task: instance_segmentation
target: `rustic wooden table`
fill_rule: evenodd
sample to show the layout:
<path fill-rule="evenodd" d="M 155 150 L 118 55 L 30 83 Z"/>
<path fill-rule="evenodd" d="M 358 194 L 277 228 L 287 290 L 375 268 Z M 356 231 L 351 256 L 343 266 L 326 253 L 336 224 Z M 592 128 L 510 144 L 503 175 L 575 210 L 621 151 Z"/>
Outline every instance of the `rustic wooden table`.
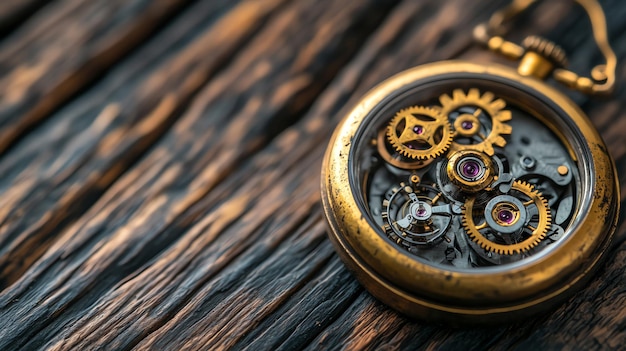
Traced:
<path fill-rule="evenodd" d="M 0 350 L 66 349 L 145 350 L 215 349 L 284 350 L 315 349 L 623 349 L 626 339 L 626 226 L 620 221 L 617 240 L 605 265 L 587 287 L 557 310 L 534 319 L 502 327 L 454 329 L 409 320 L 374 300 L 342 265 L 327 239 L 318 189 L 321 158 L 330 134 L 347 107 L 380 80 L 414 65 L 443 59 L 498 60 L 471 43 L 471 28 L 508 1 L 372 0 L 3 0 L 0 11 Z M 583 73 L 600 59 L 583 12 L 564 1 L 542 5 L 521 20 L 511 36 L 517 40 L 528 34 L 544 34 L 566 47 L 574 68 Z M 622 219 L 626 194 L 626 112 L 626 74 L 621 64 L 618 77 L 622 83 L 613 99 L 600 100 L 573 94 L 603 135 L 617 164 L 622 192 Z M 621 0 L 603 0 L 610 28 L 610 37 L 621 62 L 626 62 L 626 4 Z"/>

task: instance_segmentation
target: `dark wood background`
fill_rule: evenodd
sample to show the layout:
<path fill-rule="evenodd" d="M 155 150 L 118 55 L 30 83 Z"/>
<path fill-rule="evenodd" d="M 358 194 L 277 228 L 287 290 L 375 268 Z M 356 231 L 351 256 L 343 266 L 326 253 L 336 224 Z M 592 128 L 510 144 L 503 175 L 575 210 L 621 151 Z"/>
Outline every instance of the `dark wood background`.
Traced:
<path fill-rule="evenodd" d="M 499 60 L 471 43 L 471 28 L 508 1 L 374 0 L 3 0 L 0 6 L 0 350 L 69 349 L 128 350 L 237 349 L 260 350 L 342 349 L 437 349 L 460 350 L 625 349 L 626 334 L 626 226 L 620 221 L 617 239 L 604 266 L 586 288 L 555 311 L 527 321 L 499 327 L 456 329 L 408 320 L 374 300 L 345 269 L 330 245 L 321 213 L 318 183 L 322 155 L 331 132 L 349 105 L 379 81 L 408 67 L 453 57 L 481 62 Z M 582 73 L 601 61 L 583 12 L 566 1 L 542 5 L 519 21 L 511 36 L 515 40 L 529 34 L 543 34 L 566 47 L 574 69 Z M 626 194 L 626 73 L 619 64 L 618 80 L 622 83 L 612 99 L 594 99 L 572 93 L 602 133 L 617 164 L 622 192 L 622 219 Z M 621 0 L 600 1 L 607 11 L 611 41 L 622 63 L 626 60 L 626 4 Z"/>

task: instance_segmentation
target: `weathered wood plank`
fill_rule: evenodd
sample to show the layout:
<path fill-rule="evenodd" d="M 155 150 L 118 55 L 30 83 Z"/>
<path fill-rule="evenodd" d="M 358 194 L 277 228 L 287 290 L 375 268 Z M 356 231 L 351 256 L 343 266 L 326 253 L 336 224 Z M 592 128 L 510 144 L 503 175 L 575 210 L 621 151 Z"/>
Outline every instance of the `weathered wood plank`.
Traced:
<path fill-rule="evenodd" d="M 3 36 L 13 30 L 36 12 L 41 7 L 50 2 L 50 0 L 4 0 L 0 9 L 0 36 Z"/>
<path fill-rule="evenodd" d="M 255 177 L 256 182 L 263 181 L 267 182 L 269 180 L 276 178 L 279 174 L 283 173 L 281 168 L 289 167 L 293 164 L 294 160 L 298 159 L 303 153 L 307 153 L 311 145 L 319 145 L 319 143 L 315 143 L 315 139 L 309 137 L 305 138 L 295 138 L 306 140 L 308 148 L 304 147 L 298 149 L 298 155 L 294 155 L 289 157 L 286 161 L 292 161 L 284 163 L 283 167 L 276 167 L 275 163 L 279 160 L 284 160 L 286 156 L 294 153 L 287 147 L 291 144 L 284 142 L 281 143 L 285 144 L 284 149 L 280 155 L 276 155 L 272 157 L 273 163 L 268 163 L 266 159 L 263 159 L 268 171 L 273 170 L 270 174 L 260 174 L 263 176 L 261 178 Z M 312 173 L 308 172 L 310 178 L 305 178 L 305 180 L 309 180 L 307 183 L 312 187 L 313 194 L 317 194 L 317 182 L 314 182 L 313 179 L 317 179 L 317 172 Z M 327 134 L 332 128 L 332 126 L 327 125 L 323 127 L 325 132 L 317 135 L 317 138 L 326 138 Z M 456 42 L 456 46 L 453 46 L 454 50 L 459 50 L 459 45 L 462 46 L 466 45 L 468 39 L 466 36 L 465 40 L 461 40 Z M 349 94 L 352 92 L 341 89 L 340 98 L 344 98 L 345 94 Z M 316 157 L 320 157 L 323 147 L 318 147 Z M 251 188 L 246 187 L 246 191 L 251 191 L 247 189 L 257 189 L 261 186 L 255 183 L 255 186 Z M 405 17 L 404 25 L 407 25 L 410 21 L 410 17 Z M 235 187 L 237 184 L 232 184 L 230 181 L 226 189 Z M 437 45 L 437 38 L 432 38 L 432 45 Z M 383 51 L 377 50 L 375 51 L 371 51 L 372 54 L 377 55 Z M 233 245 L 216 245 L 216 247 L 228 247 Z M 408 66 L 414 63 L 407 60 L 406 65 Z M 227 207 L 228 211 L 234 211 L 233 207 Z M 398 69 L 397 67 L 393 66 L 389 66 L 389 69 Z M 252 172 L 245 172 L 244 175 L 245 177 Z M 168 266 L 177 266 L 167 262 Z M 219 232 L 222 227 L 218 227 L 216 230 Z M 429 27 L 425 26 L 424 25 L 423 30 L 425 30 Z M 137 283 L 143 284 L 143 280 L 141 280 Z M 408 51 L 408 44 L 404 49 Z M 203 245 L 199 245 L 198 248 L 203 248 Z M 450 25 L 454 23 L 453 21 L 449 21 Z M 268 206 L 260 206 L 260 208 L 265 208 Z M 215 265 L 207 265 L 207 267 L 212 267 Z M 223 252 L 219 251 L 218 252 L 223 256 Z M 304 164 L 308 165 L 310 162 L 305 162 Z M 135 310 L 135 308 L 131 308 L 129 311 Z M 371 58 L 366 59 L 371 61 Z M 316 123 L 319 125 L 319 122 L 314 122 Z M 328 250 L 329 253 L 333 251 Z M 190 272 L 190 273 L 197 274 L 197 273 Z M 395 30 L 401 29 L 400 27 Z M 384 45 L 388 45 L 386 42 Z M 187 248 L 184 245 L 183 248 Z M 154 281 L 160 281 L 159 279 Z M 99 314 L 103 314 L 100 311 Z M 209 235 L 209 240 L 211 237 Z M 320 127 L 316 127 L 319 129 Z M 183 259 L 185 258 L 183 255 Z"/>
<path fill-rule="evenodd" d="M 199 4 L 193 7 L 168 29 L 112 72 L 106 80 L 33 133 L 4 158 L 0 166 L 0 190 L 4 195 L 0 200 L 0 288 L 16 280 L 32 262 L 42 254 L 61 232 L 61 228 L 84 212 L 106 188 L 166 131 L 195 94 L 227 61 L 232 54 L 262 23 L 264 18 L 281 4 L 282 0 L 246 1 L 234 8 L 231 1 L 218 1 Z M 188 41 L 193 41 L 171 58 L 169 53 Z M 231 11 L 222 17 L 213 15 L 227 10 Z"/>
<path fill-rule="evenodd" d="M 510 346 L 518 346 L 522 349 L 529 344 L 521 343 L 536 330 L 545 330 L 546 337 L 536 338 L 533 346 L 550 345 L 556 348 L 565 343 L 563 339 L 555 341 L 549 337 L 550 333 L 569 337 L 565 344 L 574 345 L 572 338 L 575 334 L 582 340 L 575 340 L 587 348 L 597 348 L 598 344 L 581 342 L 590 336 L 590 332 L 580 333 L 571 333 L 575 328 L 560 329 L 559 321 L 577 312 L 557 310 L 550 319 L 540 318 L 508 327 L 485 330 L 452 331 L 448 329 L 410 322 L 376 302 L 366 293 L 358 293 L 358 287 L 348 284 L 347 289 L 335 288 L 329 283 L 325 287 L 315 286 L 319 291 L 329 287 L 324 293 L 306 294 L 303 287 L 296 294 L 287 289 L 281 293 L 294 296 L 276 308 L 271 300 L 266 302 L 266 308 L 277 310 L 270 313 L 256 306 L 256 291 L 252 294 L 246 290 L 229 289 L 230 296 L 225 298 L 221 289 L 219 298 L 225 306 L 240 306 L 247 301 L 255 304 L 255 308 L 261 312 L 220 309 L 214 313 L 215 306 L 205 302 L 215 299 L 215 286 L 210 285 L 183 310 L 161 329 L 165 335 L 160 335 L 160 330 L 152 333 L 140 346 L 146 349 L 168 345 L 179 345 L 180 333 L 185 332 L 183 337 L 190 340 L 182 346 L 187 347 L 194 345 L 243 347 L 250 345 L 261 347 L 271 336 L 271 331 L 276 331 L 278 341 L 267 349 L 274 349 L 278 344 L 287 349 L 300 349 L 303 340 L 309 339 L 311 330 L 317 330 L 328 322 L 321 318 L 309 318 L 311 309 L 318 306 L 327 306 L 332 303 L 349 302 L 358 296 L 350 308 L 354 308 L 354 314 L 347 313 L 326 330 L 337 331 L 341 337 L 333 337 L 325 333 L 312 345 L 312 349 L 342 345 L 357 349 L 377 349 L 396 345 L 404 348 L 427 347 L 449 349 L 483 348 L 492 345 L 500 349 L 506 349 Z M 609 290 L 608 295 L 621 301 L 623 297 L 623 265 L 618 264 L 607 269 L 618 274 L 619 278 L 605 276 L 595 280 L 595 286 L 590 287 L 591 292 L 596 288 Z M 623 316 L 619 313 L 606 317 L 604 325 L 609 328 L 603 335 L 600 345 L 607 348 L 618 344 L 612 341 L 624 339 L 620 328 L 614 327 L 614 323 L 623 324 Z M 311 281 L 340 281 L 350 278 L 326 272 L 312 277 Z M 220 316 L 227 320 L 253 320 L 256 324 L 239 328 L 226 322 L 220 323 Z M 237 336 L 238 344 L 222 344 L 212 343 L 217 332 L 223 341 Z M 592 310 L 606 301 L 601 297 L 587 308 Z M 325 317 L 332 316 L 333 310 L 346 308 L 335 306 L 326 311 Z M 283 327 L 290 325 L 294 329 L 285 336 Z M 298 306 L 287 311 L 281 307 L 291 304 Z M 292 257 L 282 258 L 283 265 L 288 265 Z M 256 276 L 252 273 L 243 280 L 247 283 Z M 581 323 L 577 320 L 578 329 L 584 328 L 588 321 Z M 583 309 L 579 304 L 569 304 L 574 308 Z M 188 330 L 191 321 L 195 332 Z M 622 262 L 619 255 L 616 260 L 610 262 Z M 307 140 L 306 136 L 292 139 Z M 332 299 L 336 296 L 341 296 L 337 302 Z M 256 334 L 258 339 L 247 337 Z M 332 258 L 330 266 L 337 261 Z M 239 296 L 248 294 L 248 299 Z M 312 181 L 304 178 L 303 183 Z M 269 296 L 260 292 L 259 296 Z M 298 179 L 307 176 L 303 173 Z M 621 51 L 622 58 L 626 53 Z"/>
<path fill-rule="evenodd" d="M 0 44 L 0 155 L 27 130 L 43 119 L 99 76 L 127 53 L 137 46 L 169 18 L 186 4 L 189 0 L 158 0 L 154 1 L 138 0 L 95 0 L 91 1 L 61 0 L 51 4 L 38 13 L 20 29 Z"/>
<path fill-rule="evenodd" d="M 389 16 L 383 25 L 327 88 L 340 67 L 324 68 L 336 54 L 344 64 L 388 9 L 388 4 L 362 0 L 347 5 L 309 0 L 291 4 L 274 17 L 234 62 L 201 91 L 188 111 L 142 161 L 128 170 L 78 222 L 60 235 L 49 249 L 16 283 L 0 294 L 0 344 L 32 349 L 41 345 L 57 349 L 94 348 L 184 349 L 213 348 L 257 349 L 348 348 L 512 349 L 579 347 L 586 349 L 617 348 L 626 341 L 624 305 L 626 282 L 624 274 L 626 243 L 614 248 L 605 267 L 586 289 L 552 314 L 501 328 L 457 330 L 410 321 L 372 299 L 343 267 L 326 238 L 319 205 L 318 178 L 321 156 L 331 132 L 345 108 L 381 79 L 408 67 L 428 61 L 458 57 L 484 61 L 492 58 L 471 46 L 468 29 L 504 3 L 480 4 L 468 10 L 464 1 L 404 1 Z M 626 91 L 622 88 L 611 102 L 598 102 L 579 97 L 607 140 L 610 150 L 623 168 L 626 151 L 618 128 L 626 119 L 621 107 Z M 579 30 L 574 19 L 556 29 L 551 28 L 567 13 L 563 8 L 546 7 L 537 11 L 542 17 L 526 24 L 534 32 L 547 32 L 557 38 Z M 571 49 L 580 65 L 591 66 L 590 42 L 580 42 Z M 611 38 L 621 38 L 623 29 L 612 26 Z M 626 44 L 616 46 L 620 59 L 626 58 Z M 620 11 L 609 12 L 610 23 L 620 20 Z M 626 182 L 621 176 L 623 200 Z M 344 47 L 356 36 L 352 47 Z M 623 237 L 626 228 L 617 229 Z"/>
<path fill-rule="evenodd" d="M 356 50 L 391 4 L 387 2 L 355 1 L 349 5 L 324 3 L 312 0 L 292 4 L 282 12 L 250 44 L 244 52 L 198 96 L 198 101 L 136 171 L 121 180 L 100 200 L 98 204 L 56 242 L 39 262 L 48 262 L 27 272 L 28 280 L 20 280 L 3 294 L 7 329 L 2 327 L 0 343 L 26 344 L 28 348 L 56 335 L 65 322 L 57 324 L 50 317 L 72 312 L 77 308 L 82 311 L 99 297 L 87 292 L 97 290 L 107 291 L 181 235 L 182 230 L 199 216 L 191 207 L 219 182 L 251 152 L 279 131 L 280 125 L 289 125 L 291 117 L 303 111 Z M 150 331 L 152 327 L 146 326 L 124 335 L 121 345 L 130 345 Z M 10 302 L 19 295 L 32 302 L 46 300 L 45 306 L 38 304 L 20 307 Z M 54 282 L 32 291 L 32 283 L 43 282 L 44 275 L 53 278 Z M 8 322 L 25 313 L 30 321 L 11 326 Z M 219 201 L 230 193 L 223 188 L 214 192 L 213 201 Z M 72 276 L 77 279 L 64 288 L 59 285 Z M 157 325 L 169 315 L 165 313 L 152 322 Z M 51 269 L 47 265 L 55 262 L 61 265 Z M 103 335 L 102 343 L 113 342 Z M 146 217 L 157 216 L 147 224 Z M 124 248 L 115 244 L 125 240 Z M 39 289 L 38 297 L 29 295 Z M 96 257 L 105 260 L 98 263 Z M 179 306 L 172 304 L 175 311 Z"/>

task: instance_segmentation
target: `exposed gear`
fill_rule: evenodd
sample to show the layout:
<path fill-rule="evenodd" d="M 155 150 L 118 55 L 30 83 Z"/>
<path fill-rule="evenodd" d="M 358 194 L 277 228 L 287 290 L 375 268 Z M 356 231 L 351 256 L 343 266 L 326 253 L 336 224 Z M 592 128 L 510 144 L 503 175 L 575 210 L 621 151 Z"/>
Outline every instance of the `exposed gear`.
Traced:
<path fill-rule="evenodd" d="M 439 99 L 442 107 L 440 113 L 453 121 L 455 132 L 455 139 L 450 146 L 450 150 L 466 150 L 471 149 L 483 152 L 490 156 L 494 154 L 494 146 L 504 147 L 508 141 L 502 136 L 511 134 L 513 128 L 505 122 L 510 120 L 512 116 L 510 111 L 504 109 L 506 105 L 505 101 L 501 99 L 494 99 L 494 94 L 486 91 L 482 96 L 477 88 L 471 88 L 466 95 L 461 89 L 455 89 L 451 97 L 446 94 L 441 95 Z M 469 143 L 461 143 L 459 138 L 469 139 Z"/>
<path fill-rule="evenodd" d="M 395 167 L 407 170 L 415 170 L 423 168 L 431 164 L 434 159 L 418 160 L 409 158 L 395 151 L 393 147 L 386 141 L 386 128 L 379 131 L 376 141 L 377 150 L 379 154 L 386 162 Z"/>
<path fill-rule="evenodd" d="M 462 114 L 455 119 L 453 124 L 455 131 L 456 135 L 469 138 L 474 136 L 478 134 L 480 130 L 480 122 L 478 118 L 475 114 L 469 114 L 465 113 L 467 114 Z M 478 109 L 473 112 L 475 113 L 479 113 L 482 111 Z"/>
<path fill-rule="evenodd" d="M 449 158 L 447 163 L 446 172 L 451 182 L 466 192 L 476 192 L 484 189 L 492 183 L 496 174 L 493 163 L 490 157 L 481 152 L 470 150 L 455 151 Z"/>
<path fill-rule="evenodd" d="M 348 180 L 363 190 L 364 205 L 371 215 L 372 225 L 385 241 L 401 252 L 438 266 L 472 270 L 519 263 L 564 240 L 576 213 L 576 205 L 582 200 L 578 191 L 581 183 L 580 168 L 571 151 L 552 129 L 546 127 L 534 110 L 523 110 L 524 101 L 508 100 L 508 92 L 489 87 L 486 81 L 474 86 L 464 83 L 412 96 L 403 96 L 386 102 L 371 114 L 364 130 L 345 142 L 359 145 L 351 155 L 353 164 L 347 163 L 354 175 Z M 436 130 L 423 128 L 430 122 Z M 436 143 L 424 142 L 430 135 Z"/>
<path fill-rule="evenodd" d="M 386 134 L 389 142 L 395 149 L 399 153 L 406 157 L 416 160 L 428 160 L 433 159 L 441 155 L 448 150 L 452 142 L 452 131 L 447 116 L 440 114 L 437 109 L 421 106 L 414 106 L 399 111 L 390 122 L 387 128 Z"/>
<path fill-rule="evenodd" d="M 446 204 L 441 194 L 436 188 L 424 185 L 419 185 L 412 181 L 410 186 L 403 182 L 388 191 L 382 204 L 383 211 L 381 215 L 384 223 L 383 229 L 390 239 L 410 250 L 421 246 L 433 244 L 443 236 L 450 225 L 452 216 L 450 206 Z"/>
<path fill-rule="evenodd" d="M 531 185 L 522 181 L 514 181 L 510 191 L 506 194 L 493 196 L 485 205 L 476 204 L 475 198 L 468 198 L 463 209 L 462 224 L 469 237 L 484 250 L 502 255 L 511 255 L 525 253 L 538 245 L 546 236 L 551 226 L 551 213 L 547 200 Z"/>

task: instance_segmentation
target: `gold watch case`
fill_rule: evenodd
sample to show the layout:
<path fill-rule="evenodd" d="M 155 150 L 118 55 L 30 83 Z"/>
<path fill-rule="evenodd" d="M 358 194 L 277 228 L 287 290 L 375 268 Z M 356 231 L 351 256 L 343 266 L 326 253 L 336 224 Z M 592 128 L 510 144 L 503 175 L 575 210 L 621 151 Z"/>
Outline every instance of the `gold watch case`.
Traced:
<path fill-rule="evenodd" d="M 533 76 L 523 76 L 514 69 L 494 64 L 486 65 L 460 61 L 446 61 L 419 66 L 401 73 L 376 86 L 345 116 L 333 135 L 324 158 L 321 181 L 322 200 L 330 238 L 342 260 L 369 292 L 386 304 L 406 315 L 427 320 L 461 324 L 480 322 L 495 323 L 532 315 L 558 305 L 591 277 L 601 261 L 614 233 L 619 211 L 619 188 L 614 164 L 599 134 L 579 107 L 561 92 Z M 478 162 L 485 171 L 471 179 L 463 178 L 463 159 Z M 531 161 L 544 165 L 544 178 L 537 169 L 523 164 L 526 153 L 532 154 Z M 560 160 L 552 162 L 544 155 L 552 155 Z"/>

